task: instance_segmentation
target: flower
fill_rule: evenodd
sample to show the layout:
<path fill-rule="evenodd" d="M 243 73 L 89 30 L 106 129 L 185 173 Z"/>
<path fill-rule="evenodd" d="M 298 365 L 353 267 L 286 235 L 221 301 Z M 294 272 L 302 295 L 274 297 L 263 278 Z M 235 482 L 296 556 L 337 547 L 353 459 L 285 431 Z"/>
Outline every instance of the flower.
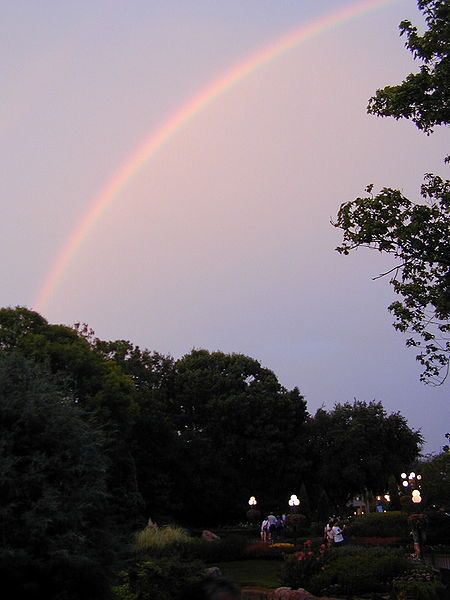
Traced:
<path fill-rule="evenodd" d="M 291 549 L 295 546 L 291 543 L 283 542 L 280 542 L 272 544 L 271 548 L 286 550 Z"/>

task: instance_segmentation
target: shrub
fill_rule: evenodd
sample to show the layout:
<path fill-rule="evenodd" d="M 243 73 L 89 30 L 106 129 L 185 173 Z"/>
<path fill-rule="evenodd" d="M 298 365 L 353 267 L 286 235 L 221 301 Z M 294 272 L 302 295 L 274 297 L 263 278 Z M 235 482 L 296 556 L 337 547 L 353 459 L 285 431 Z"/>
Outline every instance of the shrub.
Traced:
<path fill-rule="evenodd" d="M 450 538 L 450 519 L 444 512 L 430 512 L 432 511 L 426 513 L 428 519 L 427 530 L 426 528 L 427 543 L 432 544 L 446 544 Z"/>
<path fill-rule="evenodd" d="M 321 571 L 311 576 L 308 589 L 311 593 L 319 595 L 326 594 L 350 595 L 366 593 L 387 591 L 390 587 L 392 580 L 396 577 L 406 572 L 410 567 L 410 562 L 404 552 L 395 549 L 377 548 L 345 547 L 335 549 L 328 553 L 328 562 Z"/>
<path fill-rule="evenodd" d="M 191 537 L 187 531 L 182 528 L 173 526 L 159 527 L 148 527 L 136 534 L 135 539 L 135 549 L 140 553 L 153 558 L 178 557 L 185 560 L 200 559 L 208 563 L 238 560 L 245 557 L 247 543 L 247 538 L 240 535 L 231 535 L 211 541 Z"/>
<path fill-rule="evenodd" d="M 313 575 L 319 572 L 325 565 L 330 553 L 325 552 L 326 548 L 322 544 L 319 549 L 314 549 L 311 540 L 307 540 L 304 544 L 303 550 L 289 555 L 285 555 L 284 562 L 281 572 L 281 579 L 282 585 L 294 588 L 303 588 L 308 587 L 310 581 Z"/>
<path fill-rule="evenodd" d="M 181 527 L 167 526 L 160 528 L 156 527 L 147 527 L 136 534 L 135 539 L 135 547 L 138 552 L 146 552 L 153 556 L 163 556 L 169 554 L 175 549 L 178 544 L 182 544 L 189 543 L 191 539 L 187 531 Z"/>
<path fill-rule="evenodd" d="M 140 561 L 126 573 L 122 573 L 121 581 L 113 590 L 113 600 L 177 600 L 181 598 L 185 589 L 189 586 L 201 580 L 204 576 L 204 564 L 199 561 L 184 561 L 175 556 L 156 559 L 148 559 Z"/>
<path fill-rule="evenodd" d="M 381 513 L 371 513 L 357 517 L 346 529 L 346 535 L 349 537 L 399 537 L 406 538 L 409 534 L 409 528 L 407 523 L 408 513 L 397 511 Z"/>
<path fill-rule="evenodd" d="M 397 536 L 387 537 L 379 537 L 374 536 L 370 537 L 358 537 L 358 544 L 366 546 L 398 546 L 403 540 L 403 538 Z"/>
<path fill-rule="evenodd" d="M 420 565 L 415 567 L 406 574 L 400 577 L 394 579 L 392 589 L 392 600 L 403 600 L 406 598 L 411 598 L 411 600 L 438 600 L 444 597 L 445 587 L 441 582 L 436 579 L 433 569 L 424 565 Z"/>
<path fill-rule="evenodd" d="M 258 542 L 253 544 L 248 545 L 245 551 L 246 556 L 250 558 L 278 559 L 282 558 L 286 554 L 291 554 L 295 547 L 293 544 L 285 543 L 277 543 L 270 545 L 262 542 Z"/>
<path fill-rule="evenodd" d="M 302 514 L 296 513 L 291 514 L 287 515 L 285 524 L 287 528 L 295 530 L 304 529 L 308 527 L 308 520 L 306 516 Z"/>
<path fill-rule="evenodd" d="M 212 541 L 196 540 L 198 543 L 193 546 L 191 550 L 195 551 L 195 556 L 202 559 L 207 563 L 232 561 L 244 558 L 246 554 L 247 542 L 246 538 L 239 535 L 232 535 Z"/>

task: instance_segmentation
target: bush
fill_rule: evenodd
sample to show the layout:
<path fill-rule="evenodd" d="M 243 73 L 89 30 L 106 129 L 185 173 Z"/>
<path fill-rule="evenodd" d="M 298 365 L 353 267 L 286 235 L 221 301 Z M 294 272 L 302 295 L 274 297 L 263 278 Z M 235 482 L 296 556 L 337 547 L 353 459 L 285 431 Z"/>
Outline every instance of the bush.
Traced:
<path fill-rule="evenodd" d="M 198 542 L 195 546 L 195 556 L 202 559 L 207 563 L 222 562 L 237 560 L 244 558 L 246 554 L 247 542 L 246 538 L 239 535 L 234 535 L 212 541 L 196 540 Z"/>
<path fill-rule="evenodd" d="M 262 542 L 259 542 L 248 545 L 245 551 L 246 556 L 253 559 L 257 558 L 272 559 L 281 559 L 284 555 L 293 553 L 295 546 L 289 543 L 277 543 L 270 545 Z"/>
<path fill-rule="evenodd" d="M 446 544 L 450 538 L 450 518 L 444 512 L 430 512 L 432 511 L 426 513 L 428 520 L 426 531 L 426 539 L 428 544 Z"/>
<path fill-rule="evenodd" d="M 170 526 L 166 526 L 161 528 L 150 526 L 138 532 L 135 537 L 135 549 L 139 552 L 145 552 L 153 556 L 165 556 L 169 554 L 176 553 L 176 549 L 177 545 L 189 543 L 192 539 L 186 530 L 180 527 Z"/>
<path fill-rule="evenodd" d="M 304 537 L 309 538 L 311 535 L 311 530 L 308 519 L 305 515 L 297 513 L 293 513 L 288 515 L 287 516 L 283 533 L 283 537 L 291 539 L 293 538 Z"/>
<path fill-rule="evenodd" d="M 113 600 L 177 600 L 181 598 L 185 589 L 189 586 L 201 580 L 204 576 L 205 565 L 200 561 L 184 561 L 174 557 L 141 560 L 127 573 L 122 573 L 121 581 L 113 590 Z"/>
<path fill-rule="evenodd" d="M 390 546 L 394 547 L 399 545 L 403 540 L 403 538 L 397 536 L 387 537 L 379 537 L 374 536 L 370 537 L 358 537 L 358 544 L 366 546 Z"/>
<path fill-rule="evenodd" d="M 334 549 L 329 553 L 328 562 L 320 572 L 312 575 L 309 581 L 308 591 L 318 595 L 334 594 L 350 596 L 356 594 L 388 591 L 392 581 L 396 577 L 406 572 L 410 567 L 410 562 L 404 552 L 394 549 L 376 548 L 347 547 Z"/>
<path fill-rule="evenodd" d="M 240 535 L 232 535 L 211 541 L 191 537 L 186 530 L 179 527 L 169 526 L 163 528 L 149 527 L 137 533 L 135 537 L 135 548 L 140 552 L 154 558 L 172 557 L 177 556 L 184 560 L 200 559 L 208 563 L 232 561 L 244 558 L 247 545 L 247 539 Z"/>
<path fill-rule="evenodd" d="M 402 577 L 394 578 L 392 590 L 392 600 L 402 600 L 406 598 L 413 600 L 438 600 L 444 597 L 445 587 L 441 582 L 437 580 L 432 569 L 423 565 L 414 568 Z"/>
<path fill-rule="evenodd" d="M 346 535 L 349 537 L 398 537 L 407 538 L 409 534 L 409 527 L 407 523 L 408 513 L 396 511 L 381 513 L 371 513 L 357 517 L 346 529 Z"/>
<path fill-rule="evenodd" d="M 9 552 L 5 550 L 0 552 L 0 568 L 2 592 L 2 598 L 27 598 L 27 600 L 39 600 L 43 598 L 47 600 L 78 600 L 84 598 L 109 598 L 110 583 L 103 570 L 98 564 L 86 557 L 74 556 L 66 556 L 54 557 L 51 561 L 44 558 L 40 561 L 36 559 L 32 560 L 25 553 Z"/>
<path fill-rule="evenodd" d="M 307 540 L 304 544 L 303 550 L 289 555 L 285 555 L 284 562 L 281 572 L 281 579 L 282 585 L 295 589 L 308 587 L 310 581 L 313 575 L 323 569 L 331 553 L 325 553 L 326 548 L 322 544 L 319 549 L 314 549 L 311 540 Z"/>

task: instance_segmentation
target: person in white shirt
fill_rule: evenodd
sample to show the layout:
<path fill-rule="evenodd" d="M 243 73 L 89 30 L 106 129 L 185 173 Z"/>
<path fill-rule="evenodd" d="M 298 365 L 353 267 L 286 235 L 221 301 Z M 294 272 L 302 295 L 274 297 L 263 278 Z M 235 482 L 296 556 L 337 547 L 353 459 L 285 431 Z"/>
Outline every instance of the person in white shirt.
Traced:
<path fill-rule="evenodd" d="M 267 518 L 268 524 L 268 540 L 271 541 L 276 530 L 277 524 L 278 521 L 276 516 L 272 513 L 270 513 Z"/>
<path fill-rule="evenodd" d="M 324 529 L 324 542 L 328 549 L 333 545 L 334 539 L 334 535 L 332 529 L 333 525 L 333 521 L 331 519 L 326 525 Z"/>
<path fill-rule="evenodd" d="M 269 531 L 269 523 L 267 519 L 267 518 L 263 520 L 261 526 L 261 539 L 263 542 L 267 542 Z"/>
<path fill-rule="evenodd" d="M 344 541 L 342 530 L 339 526 L 337 521 L 334 521 L 331 532 L 332 531 L 334 546 L 339 546 L 343 545 Z"/>

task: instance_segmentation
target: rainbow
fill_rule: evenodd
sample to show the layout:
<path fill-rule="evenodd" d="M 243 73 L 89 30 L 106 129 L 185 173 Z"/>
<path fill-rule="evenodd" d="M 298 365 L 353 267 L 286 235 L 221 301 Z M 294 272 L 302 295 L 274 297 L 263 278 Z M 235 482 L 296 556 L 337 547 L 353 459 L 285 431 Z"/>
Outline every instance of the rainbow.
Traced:
<path fill-rule="evenodd" d="M 392 3 L 395 0 L 365 0 L 351 3 L 305 24 L 276 40 L 248 57 L 208 84 L 189 100 L 143 141 L 118 168 L 90 204 L 87 210 L 72 231 L 60 252 L 46 275 L 43 283 L 36 295 L 33 306 L 38 312 L 43 310 L 56 287 L 62 279 L 77 251 L 87 236 L 128 183 L 148 160 L 152 158 L 162 146 L 168 143 L 183 127 L 220 96 L 254 72 L 300 44 L 355 17 Z"/>

